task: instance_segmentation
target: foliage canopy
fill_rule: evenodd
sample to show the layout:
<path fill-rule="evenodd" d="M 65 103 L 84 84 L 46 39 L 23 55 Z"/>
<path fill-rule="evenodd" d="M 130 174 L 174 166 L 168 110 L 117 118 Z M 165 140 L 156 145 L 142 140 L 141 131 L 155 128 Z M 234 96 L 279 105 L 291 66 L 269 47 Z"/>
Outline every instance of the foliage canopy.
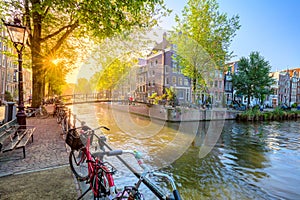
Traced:
<path fill-rule="evenodd" d="M 248 100 L 247 107 L 249 107 L 250 103 L 250 98 L 253 97 L 260 99 L 261 104 L 262 103 L 264 96 L 269 94 L 272 92 L 270 86 L 274 83 L 274 79 L 269 76 L 271 68 L 268 61 L 267 61 L 257 52 L 251 52 L 249 58 L 242 57 L 238 63 L 238 73 L 232 75 L 233 85 L 235 89 L 237 94 L 246 95 Z"/>
<path fill-rule="evenodd" d="M 38 106 L 44 96 L 44 90 L 46 81 L 50 81 L 55 75 L 48 69 L 54 66 L 53 62 L 59 60 L 55 65 L 60 71 L 62 79 L 56 80 L 52 80 L 52 82 L 63 82 L 66 74 L 74 68 L 74 64 L 80 62 L 85 56 L 87 52 L 94 42 L 98 42 L 105 38 L 113 36 L 130 30 L 136 27 L 148 27 L 155 24 L 158 16 L 164 15 L 166 10 L 163 0 L 141 0 L 137 1 L 125 0 L 120 1 L 112 0 L 108 1 L 100 0 L 63 0 L 29 0 L 19 1 L 10 0 L 0 3 L 1 17 L 5 18 L 9 15 L 14 14 L 20 14 L 23 18 L 24 24 L 30 29 L 30 34 L 28 44 L 30 51 L 33 77 L 32 80 L 33 90 L 32 99 L 33 106 Z"/>
<path fill-rule="evenodd" d="M 229 51 L 229 47 L 232 40 L 235 35 L 235 32 L 240 28 L 239 21 L 239 16 L 234 16 L 230 18 L 224 13 L 219 12 L 219 6 L 216 0 L 189 0 L 182 13 L 182 18 L 176 17 L 177 24 L 171 37 L 172 44 L 175 44 L 176 58 L 180 66 L 182 66 L 184 75 L 191 78 L 193 96 L 197 91 L 200 87 L 200 92 L 207 91 L 207 84 L 213 77 L 210 75 L 214 74 L 215 70 L 222 70 L 221 66 L 232 57 L 233 53 Z M 195 95 L 192 100 L 195 101 Z"/>

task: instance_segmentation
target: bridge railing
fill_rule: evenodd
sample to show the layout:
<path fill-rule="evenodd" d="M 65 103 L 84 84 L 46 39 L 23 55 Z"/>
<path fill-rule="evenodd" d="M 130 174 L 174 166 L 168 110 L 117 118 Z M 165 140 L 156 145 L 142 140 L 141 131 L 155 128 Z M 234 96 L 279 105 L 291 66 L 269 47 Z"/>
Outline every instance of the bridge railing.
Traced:
<path fill-rule="evenodd" d="M 104 95 L 100 93 L 92 93 L 88 94 L 81 94 L 63 95 L 58 98 L 60 99 L 66 104 L 73 104 L 80 103 L 91 102 L 108 101 L 108 98 L 104 97 Z"/>

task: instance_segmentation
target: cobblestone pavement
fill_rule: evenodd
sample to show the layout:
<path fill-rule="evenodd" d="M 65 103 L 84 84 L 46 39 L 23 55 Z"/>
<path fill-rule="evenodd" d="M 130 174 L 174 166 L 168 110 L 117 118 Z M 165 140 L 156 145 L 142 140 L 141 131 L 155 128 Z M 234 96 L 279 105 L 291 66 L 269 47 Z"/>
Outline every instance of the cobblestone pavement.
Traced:
<path fill-rule="evenodd" d="M 61 134 L 60 126 L 56 122 L 55 117 L 54 119 L 51 115 L 48 119 L 27 118 L 27 125 L 32 125 L 36 127 L 36 129 L 33 135 L 33 143 L 29 142 L 26 146 L 26 157 L 27 158 L 23 159 L 22 149 L 18 149 L 10 152 L 2 153 L 0 155 L 1 166 L 0 167 L 0 176 L 1 176 L 29 171 L 32 171 L 64 165 L 68 165 L 68 153 L 66 147 L 65 142 Z"/>
<path fill-rule="evenodd" d="M 60 126 L 56 123 L 56 119 L 50 115 L 50 117 L 46 119 L 27 118 L 27 125 L 32 125 L 36 127 L 36 129 L 33 135 L 33 142 L 30 141 L 26 146 L 26 158 L 23 157 L 22 149 L 18 149 L 13 151 L 4 153 L 0 152 L 0 182 L 2 181 L 2 177 L 5 178 L 10 177 L 7 175 L 14 175 L 23 174 L 42 171 L 63 167 L 69 166 L 68 159 L 69 156 L 65 141 L 61 133 Z M 71 173 L 69 177 L 74 184 L 74 190 L 76 190 L 76 181 L 74 181 L 74 178 Z M 47 110 L 52 110 L 54 106 L 47 106 Z M 59 180 L 60 177 L 54 177 L 52 178 Z M 0 189 L 0 197 L 1 195 L 1 187 Z M 36 187 L 40 187 L 37 184 Z"/>

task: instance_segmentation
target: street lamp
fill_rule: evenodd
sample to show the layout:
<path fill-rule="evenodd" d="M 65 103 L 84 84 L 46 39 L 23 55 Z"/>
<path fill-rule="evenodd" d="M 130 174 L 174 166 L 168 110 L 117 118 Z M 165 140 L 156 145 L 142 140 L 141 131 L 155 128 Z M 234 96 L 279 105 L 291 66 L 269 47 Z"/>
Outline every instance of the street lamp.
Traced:
<path fill-rule="evenodd" d="M 4 24 L 7 28 L 10 38 L 13 43 L 15 48 L 16 48 L 18 55 L 18 77 L 19 77 L 18 81 L 19 97 L 18 105 L 18 109 L 17 116 L 16 114 L 18 124 L 22 127 L 26 126 L 26 117 L 24 109 L 23 90 L 23 83 L 22 62 L 22 50 L 24 49 L 26 41 L 27 41 L 28 35 L 27 27 L 21 25 L 21 20 L 16 17 L 15 17 L 13 23 L 6 23 L 2 18 L 2 20 Z"/>

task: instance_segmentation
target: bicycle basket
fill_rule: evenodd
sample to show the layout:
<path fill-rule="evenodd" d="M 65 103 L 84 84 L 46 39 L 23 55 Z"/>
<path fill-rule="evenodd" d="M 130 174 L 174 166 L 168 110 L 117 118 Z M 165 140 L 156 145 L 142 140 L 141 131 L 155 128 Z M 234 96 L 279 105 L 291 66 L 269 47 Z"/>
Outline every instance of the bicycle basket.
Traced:
<path fill-rule="evenodd" d="M 78 150 L 84 146 L 76 129 L 70 129 L 67 134 L 66 137 L 66 143 L 72 148 L 70 149 Z"/>

